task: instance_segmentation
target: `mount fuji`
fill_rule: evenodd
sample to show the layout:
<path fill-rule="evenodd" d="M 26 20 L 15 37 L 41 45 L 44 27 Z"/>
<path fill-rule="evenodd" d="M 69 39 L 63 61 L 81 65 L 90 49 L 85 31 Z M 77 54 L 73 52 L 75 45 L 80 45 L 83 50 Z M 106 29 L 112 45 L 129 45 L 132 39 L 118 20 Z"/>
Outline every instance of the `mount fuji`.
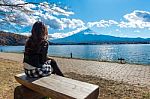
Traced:
<path fill-rule="evenodd" d="M 146 38 L 133 38 L 121 37 L 117 37 L 108 35 L 104 35 L 100 34 L 101 35 L 95 34 L 95 32 L 94 31 L 88 28 L 89 29 L 86 29 L 70 36 L 63 38 L 56 39 L 49 41 L 55 44 L 150 44 L 150 38 L 144 39 Z"/>

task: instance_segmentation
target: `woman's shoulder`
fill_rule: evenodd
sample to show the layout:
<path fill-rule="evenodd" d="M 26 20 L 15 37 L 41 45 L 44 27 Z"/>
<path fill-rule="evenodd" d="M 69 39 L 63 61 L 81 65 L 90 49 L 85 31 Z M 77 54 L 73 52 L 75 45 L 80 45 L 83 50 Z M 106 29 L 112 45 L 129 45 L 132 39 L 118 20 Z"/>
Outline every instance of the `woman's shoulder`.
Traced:
<path fill-rule="evenodd" d="M 28 42 L 32 42 L 34 40 L 30 37 L 26 40 L 27 44 Z"/>
<path fill-rule="evenodd" d="M 32 45 L 33 40 L 32 39 L 30 36 L 26 41 L 26 46 L 31 45 Z"/>

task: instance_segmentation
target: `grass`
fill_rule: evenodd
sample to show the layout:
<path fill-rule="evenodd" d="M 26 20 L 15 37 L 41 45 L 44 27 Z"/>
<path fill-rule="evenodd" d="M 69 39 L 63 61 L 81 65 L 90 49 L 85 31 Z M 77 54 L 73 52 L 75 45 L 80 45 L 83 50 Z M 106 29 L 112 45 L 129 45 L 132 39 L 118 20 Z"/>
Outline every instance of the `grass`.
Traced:
<path fill-rule="evenodd" d="M 86 82 L 91 83 L 98 85 L 99 85 L 100 89 L 99 99 L 150 99 L 150 89 L 146 87 L 139 87 L 127 84 L 122 82 L 118 82 L 111 80 L 104 79 L 102 78 L 85 75 L 82 75 L 71 72 L 67 72 L 69 73 L 65 73 L 65 75 L 66 77 L 75 79 Z M 22 63 L 14 61 L 2 59 L 0 59 L 0 99 L 13 99 L 14 90 L 16 86 L 20 85 L 15 81 L 14 76 L 15 75 L 21 72 L 23 72 L 22 65 Z M 48 99 L 47 97 L 46 99 Z"/>
<path fill-rule="evenodd" d="M 13 99 L 13 95 L 14 89 L 17 85 L 20 85 L 15 81 L 14 76 L 15 75 L 21 72 L 22 71 L 21 67 L 22 69 L 22 65 L 18 62 L 8 60 L 0 59 L 0 99 Z"/>
<path fill-rule="evenodd" d="M 97 77 L 93 77 L 88 75 L 84 75 L 76 74 L 72 72 L 70 73 L 65 73 L 65 76 L 71 78 L 82 81 L 94 84 L 99 85 L 100 89 L 99 99 L 150 99 L 150 89 L 149 89 L 146 87 L 139 87 L 127 84 L 128 83 L 113 81 L 114 80 L 109 80 Z"/>

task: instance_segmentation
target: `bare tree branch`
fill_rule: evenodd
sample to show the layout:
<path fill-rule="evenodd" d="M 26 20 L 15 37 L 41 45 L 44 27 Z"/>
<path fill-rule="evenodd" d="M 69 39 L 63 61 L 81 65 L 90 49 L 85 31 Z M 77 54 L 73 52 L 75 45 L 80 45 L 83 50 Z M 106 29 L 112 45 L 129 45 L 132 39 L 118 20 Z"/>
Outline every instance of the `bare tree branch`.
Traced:
<path fill-rule="evenodd" d="M 13 26 L 15 24 L 21 26 L 28 26 L 32 25 L 32 23 L 41 18 L 41 20 L 50 19 L 51 20 L 57 20 L 54 18 L 60 15 L 67 16 L 68 16 L 72 14 L 72 12 L 67 11 L 67 8 L 63 8 L 61 4 L 57 4 L 53 2 L 23 2 L 13 2 L 13 0 L 0 0 L 0 28 L 7 26 L 7 22 L 8 24 Z M 46 17 L 43 15 L 47 15 Z M 50 20 L 46 21 L 48 22 Z M 50 17 L 53 16 L 55 17 Z"/>
<path fill-rule="evenodd" d="M 10 4 L 4 3 L 6 4 L 0 4 L 0 6 L 5 6 L 18 7 L 23 7 L 25 5 L 32 4 L 43 5 L 44 7 L 45 4 L 33 2 L 25 2 L 27 3 L 17 4 Z M 46 5 L 50 5 L 55 3 L 48 3 L 50 4 L 46 4 Z"/>

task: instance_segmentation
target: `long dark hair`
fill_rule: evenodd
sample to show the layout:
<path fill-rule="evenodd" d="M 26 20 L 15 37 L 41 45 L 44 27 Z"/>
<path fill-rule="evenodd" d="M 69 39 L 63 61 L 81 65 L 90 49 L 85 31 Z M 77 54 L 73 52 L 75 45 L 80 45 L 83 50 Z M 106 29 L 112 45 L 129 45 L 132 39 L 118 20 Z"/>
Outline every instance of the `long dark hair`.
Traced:
<path fill-rule="evenodd" d="M 48 38 L 48 32 L 47 28 L 45 24 L 39 21 L 35 22 L 32 28 L 31 33 L 32 33 L 31 37 L 34 41 L 38 43 L 42 41 L 43 40 L 47 40 Z"/>

